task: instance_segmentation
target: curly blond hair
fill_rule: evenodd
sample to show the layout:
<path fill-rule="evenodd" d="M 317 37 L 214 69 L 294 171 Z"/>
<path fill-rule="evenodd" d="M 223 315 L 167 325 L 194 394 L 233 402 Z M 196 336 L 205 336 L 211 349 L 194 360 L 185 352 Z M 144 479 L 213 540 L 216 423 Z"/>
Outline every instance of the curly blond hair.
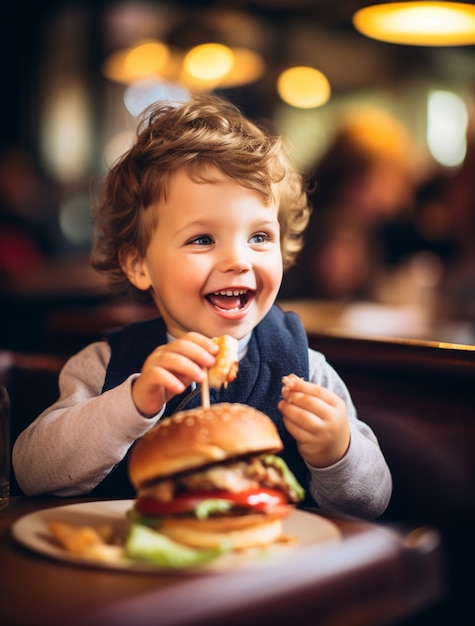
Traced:
<path fill-rule="evenodd" d="M 188 166 L 193 174 L 205 180 L 208 168 L 217 168 L 221 173 L 244 187 L 255 190 L 268 204 L 277 199 L 284 270 L 292 265 L 303 244 L 302 235 L 308 221 L 310 210 L 303 177 L 294 166 L 288 148 L 281 137 L 271 135 L 247 119 L 236 106 L 214 95 L 198 95 L 181 104 L 157 103 L 148 109 L 138 129 L 135 143 L 109 171 L 93 213 L 94 225 L 94 244 L 91 257 L 93 267 L 108 274 L 111 284 L 121 291 L 133 289 L 121 267 L 121 259 L 132 250 L 143 258 L 158 222 L 158 214 L 151 207 L 161 200 L 166 199 L 171 175 L 180 167 Z"/>

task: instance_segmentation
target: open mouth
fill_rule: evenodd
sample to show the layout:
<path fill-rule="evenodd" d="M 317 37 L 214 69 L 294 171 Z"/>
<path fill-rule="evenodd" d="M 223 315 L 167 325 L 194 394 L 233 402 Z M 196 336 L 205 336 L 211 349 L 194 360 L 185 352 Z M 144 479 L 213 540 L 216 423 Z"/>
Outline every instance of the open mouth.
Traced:
<path fill-rule="evenodd" d="M 220 291 L 214 292 L 206 296 L 207 300 L 214 306 L 224 310 L 237 310 L 242 309 L 246 306 L 253 294 L 251 291 L 244 289 L 228 289 Z"/>

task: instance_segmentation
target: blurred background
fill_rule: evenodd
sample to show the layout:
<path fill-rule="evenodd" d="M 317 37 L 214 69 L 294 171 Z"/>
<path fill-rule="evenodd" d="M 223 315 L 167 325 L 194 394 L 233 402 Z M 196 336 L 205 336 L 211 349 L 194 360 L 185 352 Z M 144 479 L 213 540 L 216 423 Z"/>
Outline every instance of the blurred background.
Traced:
<path fill-rule="evenodd" d="M 284 135 L 292 146 L 296 160 L 309 181 L 314 209 L 300 261 L 285 277 L 279 299 L 285 307 L 297 309 L 310 330 L 433 340 L 471 345 L 475 343 L 475 22 L 463 43 L 396 43 L 379 41 L 358 31 L 352 19 L 356 12 L 370 3 L 359 0 L 289 0 L 153 1 L 59 0 L 28 4 L 10 2 L 2 8 L 1 31 L 2 119 L 0 128 L 0 302 L 3 320 L 0 347 L 18 350 L 73 351 L 95 336 L 101 328 L 151 314 L 147 307 L 112 297 L 101 277 L 92 272 L 87 262 L 91 244 L 90 190 L 131 143 L 143 107 L 159 98 L 183 99 L 196 90 L 211 90 L 235 102 L 253 119 Z"/>

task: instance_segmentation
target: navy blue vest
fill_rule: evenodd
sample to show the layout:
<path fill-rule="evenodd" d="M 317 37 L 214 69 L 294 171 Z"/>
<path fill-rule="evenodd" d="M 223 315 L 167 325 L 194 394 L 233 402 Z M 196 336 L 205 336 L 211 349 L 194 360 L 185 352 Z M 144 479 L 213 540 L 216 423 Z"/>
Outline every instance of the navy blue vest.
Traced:
<path fill-rule="evenodd" d="M 309 368 L 307 336 L 297 315 L 284 312 L 274 305 L 269 312 L 253 331 L 246 354 L 240 362 L 238 378 L 225 389 L 210 389 L 210 400 L 212 404 L 219 402 L 237 402 L 250 405 L 269 415 L 276 425 L 284 445 L 284 449 L 281 454 L 301 484 L 306 488 L 308 480 L 308 471 L 298 452 L 295 442 L 285 428 L 277 405 L 281 395 L 282 377 L 290 373 L 308 379 Z M 167 342 L 167 333 L 165 325 L 161 317 L 131 324 L 121 329 L 108 333 L 107 339 L 111 348 L 111 355 L 102 392 L 121 384 L 133 373 L 140 371 L 144 361 L 154 348 Z M 126 456 L 95 489 L 93 494 L 110 497 L 134 497 L 134 490 L 127 477 Z M 178 410 L 194 408 L 202 402 L 199 390 L 193 392 L 189 388 L 183 393 L 168 401 L 164 417 L 169 416 Z"/>

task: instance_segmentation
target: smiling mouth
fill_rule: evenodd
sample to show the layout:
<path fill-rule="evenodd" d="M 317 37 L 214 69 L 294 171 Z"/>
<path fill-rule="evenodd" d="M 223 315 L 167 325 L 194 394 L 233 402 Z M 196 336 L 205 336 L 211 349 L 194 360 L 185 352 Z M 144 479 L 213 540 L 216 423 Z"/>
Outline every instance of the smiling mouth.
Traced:
<path fill-rule="evenodd" d="M 206 296 L 207 299 L 212 305 L 224 310 L 232 310 L 241 309 L 245 307 L 249 300 L 249 299 L 253 292 L 245 289 L 227 289 L 220 291 L 214 292 Z"/>

